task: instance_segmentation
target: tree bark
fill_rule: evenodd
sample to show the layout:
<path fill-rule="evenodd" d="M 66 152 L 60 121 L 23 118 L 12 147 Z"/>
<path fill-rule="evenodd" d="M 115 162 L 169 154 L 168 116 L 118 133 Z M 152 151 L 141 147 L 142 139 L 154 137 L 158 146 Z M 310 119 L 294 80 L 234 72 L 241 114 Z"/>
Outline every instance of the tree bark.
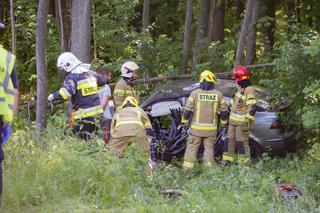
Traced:
<path fill-rule="evenodd" d="M 79 60 L 86 63 L 90 63 L 91 61 L 91 1 L 89 0 L 73 0 L 72 3 L 72 8 L 71 41 L 71 52 L 75 54 Z"/>
<path fill-rule="evenodd" d="M 15 54 L 16 52 L 16 37 L 15 24 L 14 7 L 14 1 L 12 0 L 10 0 L 10 11 L 11 27 L 11 34 L 12 32 L 11 37 L 12 35 L 11 42 L 11 48 L 13 53 Z"/>
<path fill-rule="evenodd" d="M 270 52 L 273 48 L 275 40 L 274 37 L 275 28 L 276 24 L 276 16 L 275 18 L 276 12 L 276 0 L 268 0 L 265 2 L 266 10 L 264 15 L 268 17 L 268 25 L 262 27 L 262 32 L 264 35 L 264 45 L 265 47 L 264 52 L 266 53 Z"/>
<path fill-rule="evenodd" d="M 225 0 L 217 0 L 215 9 L 213 25 L 213 32 L 212 41 L 218 41 L 223 42 L 224 40 L 224 26 L 225 8 Z"/>
<path fill-rule="evenodd" d="M 55 0 L 55 11 L 57 27 L 59 35 L 59 38 L 62 50 L 64 51 L 68 51 L 70 50 L 69 39 L 70 41 L 71 28 L 70 9 L 70 4 L 69 0 Z"/>
<path fill-rule="evenodd" d="M 241 28 L 241 30 L 238 41 L 235 60 L 237 65 L 242 64 L 243 58 L 243 51 L 245 44 L 248 28 L 252 17 L 253 7 L 254 0 L 247 0 L 246 12 L 244 18 Z"/>
<path fill-rule="evenodd" d="M 193 0 L 187 0 L 187 5 L 185 18 L 184 35 L 183 49 L 182 58 L 181 73 L 183 74 L 187 73 L 188 62 L 189 58 L 189 53 L 191 38 L 192 17 L 192 13 L 193 7 L 192 8 L 193 3 Z"/>
<path fill-rule="evenodd" d="M 249 25 L 247 42 L 246 43 L 246 51 L 245 64 L 251 64 L 256 56 L 256 35 L 257 33 L 256 24 L 259 17 L 260 7 L 260 0 L 254 0 L 253 11 L 253 12 L 250 25 Z"/>
<path fill-rule="evenodd" d="M 47 38 L 46 40 L 47 32 L 47 20 L 50 0 L 40 0 L 38 4 L 37 20 L 36 37 L 36 53 L 37 75 L 37 99 L 36 118 L 37 135 L 40 136 L 41 131 L 46 127 L 47 123 L 46 109 L 47 105 L 46 106 L 47 100 L 47 78 L 46 55 L 46 46 Z"/>
<path fill-rule="evenodd" d="M 216 4 L 216 0 L 210 0 L 209 16 L 208 27 L 208 40 L 211 42 L 213 39 L 213 32 L 214 20 L 215 14 Z"/>
<path fill-rule="evenodd" d="M 244 0 L 236 0 L 236 20 L 241 20 L 241 15 L 244 11 Z"/>
<path fill-rule="evenodd" d="M 202 46 L 201 44 L 206 35 L 207 31 L 208 24 L 209 6 L 210 1 L 208 0 L 201 0 L 199 19 L 199 21 L 197 29 L 197 33 L 195 41 L 195 45 L 193 59 L 193 63 L 192 72 L 197 72 L 197 66 L 201 59 L 200 51 L 201 51 Z"/>
<path fill-rule="evenodd" d="M 148 28 L 150 20 L 150 0 L 144 0 L 143 7 L 143 30 L 146 30 Z"/>

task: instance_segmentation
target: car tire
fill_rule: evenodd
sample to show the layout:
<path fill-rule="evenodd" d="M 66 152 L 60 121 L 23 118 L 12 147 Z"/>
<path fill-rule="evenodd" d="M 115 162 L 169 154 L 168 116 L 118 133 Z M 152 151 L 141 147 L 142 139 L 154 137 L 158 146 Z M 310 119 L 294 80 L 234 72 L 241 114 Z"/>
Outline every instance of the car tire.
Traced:
<path fill-rule="evenodd" d="M 263 151 L 261 147 L 256 141 L 252 140 L 249 141 L 250 149 L 250 154 L 251 158 L 256 159 L 260 158 L 263 153 Z"/>

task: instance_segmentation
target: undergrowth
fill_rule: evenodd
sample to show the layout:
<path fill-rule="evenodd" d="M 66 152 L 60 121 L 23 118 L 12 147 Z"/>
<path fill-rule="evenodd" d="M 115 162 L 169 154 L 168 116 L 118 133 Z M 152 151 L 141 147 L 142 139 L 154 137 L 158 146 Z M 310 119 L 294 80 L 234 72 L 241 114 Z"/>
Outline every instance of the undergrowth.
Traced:
<path fill-rule="evenodd" d="M 35 141 L 34 132 L 32 128 L 21 130 L 14 133 L 11 141 L 4 145 L 6 157 L 4 164 L 4 189 L 1 212 L 124 212 L 289 212 L 313 212 L 320 211 L 320 175 L 319 156 L 320 146 L 315 145 L 313 149 L 304 155 L 291 155 L 284 158 L 270 158 L 266 156 L 249 166 L 232 166 L 223 168 L 216 166 L 210 168 L 200 167 L 191 172 L 183 173 L 179 167 L 171 165 L 160 165 L 151 179 L 143 175 L 146 161 L 134 145 L 128 150 L 124 159 L 119 159 L 112 155 L 101 143 L 93 142 L 86 143 L 75 138 L 63 136 L 63 130 L 59 128 L 50 126 L 41 141 Z M 295 183 L 302 191 L 303 195 L 297 199 L 283 199 L 278 196 L 277 189 L 281 182 Z M 186 193 L 181 196 L 170 196 L 160 193 L 167 189 L 177 189 L 182 190 Z"/>

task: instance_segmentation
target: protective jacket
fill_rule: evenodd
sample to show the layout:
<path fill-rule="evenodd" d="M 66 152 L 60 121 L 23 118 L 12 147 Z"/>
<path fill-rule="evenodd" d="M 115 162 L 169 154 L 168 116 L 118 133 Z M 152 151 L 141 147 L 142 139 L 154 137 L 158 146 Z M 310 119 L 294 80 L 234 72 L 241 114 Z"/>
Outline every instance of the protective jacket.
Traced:
<path fill-rule="evenodd" d="M 134 97 L 139 103 L 139 97 L 136 91 L 133 87 L 132 85 L 131 85 L 126 81 L 122 78 L 116 83 L 113 96 L 115 105 L 118 112 L 119 109 L 126 97 L 130 96 Z"/>
<path fill-rule="evenodd" d="M 223 125 L 227 125 L 227 118 L 228 120 L 227 114 L 228 108 L 224 98 L 221 92 L 217 90 L 207 90 L 195 89 L 190 95 L 187 101 L 186 105 L 185 110 L 193 112 L 193 116 L 192 121 L 190 134 L 200 137 L 210 137 L 215 136 L 217 128 L 218 122 L 218 111 L 221 115 L 220 123 Z M 182 123 L 186 123 L 187 118 L 183 117 Z"/>
<path fill-rule="evenodd" d="M 5 123 L 11 123 L 13 119 L 13 115 L 14 95 L 14 90 L 13 83 L 10 76 L 11 76 L 15 62 L 15 55 L 9 52 L 0 46 L 0 115 Z"/>
<path fill-rule="evenodd" d="M 230 120 L 230 124 L 235 125 L 241 125 L 245 122 L 253 122 L 255 118 L 256 106 L 256 93 L 253 87 L 249 86 L 245 88 L 239 87 L 237 92 L 234 97 L 230 102 L 231 107 Z"/>
<path fill-rule="evenodd" d="M 74 119 L 79 119 L 87 117 L 95 116 L 95 115 L 103 113 L 100 103 L 100 99 L 98 93 L 98 86 L 103 86 L 105 83 L 103 79 L 96 73 L 92 71 L 88 71 L 79 74 L 73 73 L 69 73 L 66 78 L 62 86 L 59 91 L 55 92 L 53 95 L 55 100 L 61 99 L 66 100 L 70 98 L 72 102 L 74 110 Z"/>
<path fill-rule="evenodd" d="M 112 120 L 111 127 L 111 134 L 112 138 L 118 138 L 130 136 L 139 137 L 147 137 L 146 130 L 152 128 L 151 125 L 150 121 L 147 115 L 141 108 L 135 107 L 125 107 L 127 108 L 120 109 L 114 116 Z"/>

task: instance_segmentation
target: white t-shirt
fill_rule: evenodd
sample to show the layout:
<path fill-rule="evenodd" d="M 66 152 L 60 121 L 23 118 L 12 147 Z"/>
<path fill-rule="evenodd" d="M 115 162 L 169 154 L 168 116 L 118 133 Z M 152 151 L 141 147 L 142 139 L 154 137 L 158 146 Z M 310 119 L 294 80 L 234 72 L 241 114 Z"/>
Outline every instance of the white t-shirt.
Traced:
<path fill-rule="evenodd" d="M 101 103 L 103 99 L 107 96 L 111 97 L 111 90 L 109 86 L 109 85 L 106 84 L 104 88 L 98 91 L 98 93 Z M 114 113 L 112 113 L 109 105 L 110 99 L 104 110 L 103 117 L 105 119 L 112 119 L 112 114 Z"/>

